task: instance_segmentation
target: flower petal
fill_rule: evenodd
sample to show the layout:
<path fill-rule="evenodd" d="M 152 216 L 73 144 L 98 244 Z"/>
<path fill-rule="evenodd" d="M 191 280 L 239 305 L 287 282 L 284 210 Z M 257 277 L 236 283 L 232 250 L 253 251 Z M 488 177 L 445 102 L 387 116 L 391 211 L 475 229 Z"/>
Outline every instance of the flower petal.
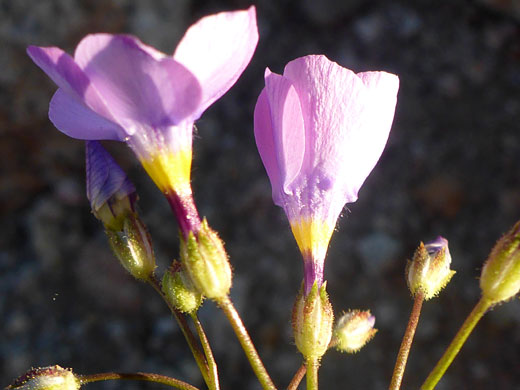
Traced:
<path fill-rule="evenodd" d="M 272 73 L 267 68 L 265 77 L 266 87 L 270 108 L 271 120 L 272 127 L 276 130 L 273 133 L 275 150 L 280 172 L 281 184 L 284 193 L 290 193 L 289 186 L 300 172 L 305 152 L 305 131 L 302 113 L 299 98 L 294 87 L 288 79 L 282 76 Z"/>
<path fill-rule="evenodd" d="M 67 53 L 56 47 L 45 47 L 29 46 L 27 52 L 33 61 L 64 91 L 68 94 L 80 100 L 83 100 L 92 109 L 102 115 L 110 119 L 112 118 L 109 111 L 95 89 L 92 85 L 88 77 L 83 71 Z"/>
<path fill-rule="evenodd" d="M 75 60 L 88 76 L 106 102 L 117 121 L 125 127 L 126 121 L 145 123 L 153 126 L 174 125 L 179 123 L 192 114 L 194 109 L 198 107 L 200 99 L 200 87 L 196 79 L 184 66 L 172 59 L 167 57 L 161 58 L 160 52 L 141 43 L 137 38 L 123 35 L 95 34 L 84 38 L 77 47 L 75 54 Z"/>
<path fill-rule="evenodd" d="M 313 146 L 306 157 L 306 164 L 317 169 L 318 180 L 323 189 L 334 186 L 342 188 L 345 197 L 343 202 L 355 202 L 360 187 L 380 157 L 389 133 L 391 122 L 382 128 L 380 126 L 374 127 L 374 121 L 371 117 L 380 115 L 371 101 L 375 94 L 365 84 L 362 79 L 351 71 L 329 60 L 324 56 L 307 56 L 292 61 L 285 68 L 284 75 L 292 81 L 300 97 L 307 134 L 306 137 Z M 395 106 L 395 98 L 390 101 L 377 101 L 385 106 L 384 111 L 389 106 Z"/>
<path fill-rule="evenodd" d="M 194 74 L 203 87 L 202 98 L 198 109 L 193 118 L 195 120 L 216 100 L 229 90 L 239 77 L 251 59 L 258 41 L 258 31 L 256 23 L 256 14 L 255 7 L 251 6 L 248 10 L 231 12 L 225 12 L 203 18 L 189 28 L 174 53 L 174 59 L 180 62 Z"/>
<path fill-rule="evenodd" d="M 86 140 L 117 140 L 122 141 L 126 136 L 125 131 L 117 124 L 102 117 L 86 106 L 74 96 L 69 94 L 63 89 L 59 88 L 54 95 L 50 103 L 49 110 L 49 118 L 58 129 L 65 134 L 74 138 Z"/>

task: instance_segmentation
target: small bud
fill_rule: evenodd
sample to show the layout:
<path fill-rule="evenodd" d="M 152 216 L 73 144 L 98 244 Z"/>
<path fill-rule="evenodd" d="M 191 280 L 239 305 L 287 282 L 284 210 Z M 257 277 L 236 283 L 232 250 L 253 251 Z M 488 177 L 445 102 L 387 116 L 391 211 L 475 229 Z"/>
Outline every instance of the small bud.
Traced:
<path fill-rule="evenodd" d="M 162 283 L 162 289 L 166 296 L 173 306 L 183 313 L 192 313 L 197 311 L 203 300 L 203 296 L 195 288 L 191 280 L 184 270 L 179 262 L 174 261 L 170 269 L 165 272 Z"/>
<path fill-rule="evenodd" d="M 150 236 L 145 226 L 135 213 L 126 217 L 123 222 L 122 231 L 116 231 L 109 229 L 106 230 L 110 245 L 114 253 L 125 269 L 129 272 L 136 278 L 142 280 L 148 280 L 152 275 L 156 267 L 154 254 Z"/>
<path fill-rule="evenodd" d="M 448 247 L 448 241 L 442 237 L 440 237 L 425 246 L 422 242 L 415 252 L 413 260 L 408 262 L 406 269 L 407 284 L 413 296 L 420 292 L 424 293 L 424 299 L 427 300 L 432 298 L 437 295 L 447 284 L 456 272 L 450 269 L 451 257 Z"/>
<path fill-rule="evenodd" d="M 377 332 L 377 329 L 374 329 L 375 317 L 370 314 L 370 311 L 352 310 L 342 315 L 335 326 L 333 343 L 339 351 L 350 353 L 358 352 L 366 343 L 372 339 Z"/>
<path fill-rule="evenodd" d="M 205 219 L 201 223 L 201 228 L 195 237 L 191 231 L 186 241 L 181 234 L 181 261 L 194 285 L 197 290 L 203 295 L 211 299 L 218 300 L 227 296 L 231 287 L 232 279 L 232 273 L 230 264 L 222 242 L 215 231 L 209 227 Z"/>
<path fill-rule="evenodd" d="M 326 282 L 318 289 L 317 283 L 314 283 L 308 295 L 305 297 L 302 287 L 296 299 L 292 315 L 292 324 L 296 347 L 301 352 L 305 359 L 318 359 L 322 357 L 327 350 L 332 336 L 332 328 L 334 317 L 332 308 L 326 292 Z"/>
<path fill-rule="evenodd" d="M 134 207 L 137 197 L 135 188 L 128 178 L 125 173 L 106 150 L 96 141 L 86 141 L 86 178 L 87 196 L 91 204 L 93 214 L 104 224 L 107 229 L 118 231 L 122 230 L 123 221 L 127 215 L 134 212 Z"/>
<path fill-rule="evenodd" d="M 80 388 L 80 382 L 70 369 L 65 369 L 57 365 L 53 366 L 31 369 L 12 383 L 6 390 L 77 390 Z"/>
<path fill-rule="evenodd" d="M 503 236 L 495 245 L 490 254 L 482 270 L 480 281 L 480 286 L 484 297 L 495 303 L 501 302 L 509 299 L 515 296 L 520 290 L 520 222 L 517 222 L 510 231 Z"/>

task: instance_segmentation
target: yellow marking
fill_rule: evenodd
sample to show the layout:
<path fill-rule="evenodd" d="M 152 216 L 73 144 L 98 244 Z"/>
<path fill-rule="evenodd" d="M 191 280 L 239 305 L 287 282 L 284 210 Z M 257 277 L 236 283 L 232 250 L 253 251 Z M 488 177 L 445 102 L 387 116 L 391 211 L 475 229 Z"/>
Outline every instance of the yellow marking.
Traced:
<path fill-rule="evenodd" d="M 179 194 L 191 192 L 190 181 L 190 175 L 192 156 L 192 151 L 191 150 L 182 150 L 175 153 L 168 152 L 155 154 L 146 159 L 141 159 L 141 163 L 148 174 L 163 193 L 174 191 Z"/>
<path fill-rule="evenodd" d="M 332 235 L 334 227 L 325 222 L 309 218 L 303 218 L 298 221 L 291 223 L 291 227 L 296 240 L 302 254 L 309 253 L 311 254 L 313 259 L 324 259 L 330 239 Z"/>

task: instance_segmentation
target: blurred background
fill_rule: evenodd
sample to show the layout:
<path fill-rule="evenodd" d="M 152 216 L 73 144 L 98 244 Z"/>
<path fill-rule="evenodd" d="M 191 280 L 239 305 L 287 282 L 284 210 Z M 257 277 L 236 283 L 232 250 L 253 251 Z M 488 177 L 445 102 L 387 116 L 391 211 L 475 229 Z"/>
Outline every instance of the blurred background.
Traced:
<path fill-rule="evenodd" d="M 326 0 L 280 1 L 125 0 L 0 0 L 0 368 L 1 388 L 32 366 L 59 364 L 85 374 L 103 371 L 148 371 L 171 375 L 202 387 L 200 376 L 179 330 L 165 306 L 149 287 L 130 278 L 110 252 L 101 225 L 91 214 L 85 194 L 83 142 L 62 136 L 47 119 L 48 104 L 56 86 L 26 57 L 26 45 L 59 46 L 70 53 L 84 35 L 94 32 L 129 33 L 170 54 L 188 26 L 204 15 L 257 5 L 260 42 L 250 65 L 234 87 L 201 117 L 194 141 L 193 185 L 199 210 L 224 239 L 235 271 L 232 296 L 277 385 L 284 389 L 301 362 L 291 337 L 291 308 L 302 278 L 301 258 L 282 210 L 272 205 L 270 186 L 253 141 L 252 110 L 262 86 L 265 66 L 280 74 L 287 62 L 301 55 L 321 53 L 353 71 L 384 70 L 400 75 L 401 84 L 394 124 L 384 154 L 361 190 L 358 202 L 346 206 L 328 252 L 325 275 L 336 314 L 349 308 L 372 309 L 379 331 L 375 339 L 356 355 L 343 355 L 333 350 L 324 357 L 319 379 L 323 389 L 386 389 L 412 304 L 404 278 L 405 263 L 421 240 L 428 241 L 440 234 L 449 240 L 456 275 L 439 297 L 425 304 L 402 388 L 418 388 L 480 296 L 477 276 L 493 243 L 520 218 L 520 3 L 516 0 L 426 0 L 410 1 Z M 498 307 L 484 317 L 437 389 L 518 389 L 520 382 L 520 301 L 516 300 Z M 161 273 L 178 253 L 177 228 L 166 202 L 124 144 L 104 143 L 139 188 L 141 214 L 151 230 Z M 225 319 L 212 302 L 207 302 L 199 313 L 217 355 L 223 389 L 260 389 Z M 136 389 L 160 387 L 137 382 L 93 384 L 92 389 Z"/>

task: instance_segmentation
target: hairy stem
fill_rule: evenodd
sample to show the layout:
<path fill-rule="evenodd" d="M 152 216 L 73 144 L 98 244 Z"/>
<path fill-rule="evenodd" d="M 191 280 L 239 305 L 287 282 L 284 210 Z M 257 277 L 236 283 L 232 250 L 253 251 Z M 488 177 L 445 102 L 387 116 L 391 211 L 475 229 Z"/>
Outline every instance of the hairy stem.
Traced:
<path fill-rule="evenodd" d="M 414 303 L 406 330 L 401 343 L 389 388 L 391 390 L 399 390 L 401 385 L 407 362 L 408 357 L 419 319 L 424 298 L 424 294 L 422 292 L 418 292 L 415 297 Z"/>
<path fill-rule="evenodd" d="M 306 389 L 309 390 L 318 390 L 318 378 L 319 360 L 316 358 L 310 358 L 306 360 L 306 367 L 307 371 L 306 375 L 307 381 L 307 385 Z"/>
<path fill-rule="evenodd" d="M 231 325 L 246 355 L 253 370 L 264 390 L 276 390 L 275 386 L 266 370 L 250 337 L 241 319 L 229 297 L 225 297 L 217 302 L 219 306 L 223 311 Z"/>
<path fill-rule="evenodd" d="M 305 364 L 302 364 L 297 371 L 289 384 L 287 388 L 287 390 L 296 390 L 306 373 L 306 368 Z"/>
<path fill-rule="evenodd" d="M 177 379 L 162 375 L 150 373 L 136 372 L 138 373 L 122 373 L 108 372 L 106 373 L 101 373 L 89 375 L 79 375 L 78 377 L 81 385 L 94 382 L 109 380 L 137 380 L 153 382 L 164 384 L 182 390 L 197 390 L 199 389 L 187 383 Z"/>
<path fill-rule="evenodd" d="M 442 357 L 427 378 L 421 387 L 421 390 L 431 390 L 435 387 L 457 355 L 463 345 L 478 322 L 487 311 L 491 307 L 493 303 L 489 300 L 483 297 L 481 298 L 472 311 L 466 319 Z"/>
<path fill-rule="evenodd" d="M 171 304 L 165 296 L 161 288 L 160 282 L 155 278 L 150 278 L 149 282 L 152 286 L 161 296 L 166 303 L 178 323 L 183 334 L 194 357 L 198 367 L 208 387 L 211 388 L 210 384 L 211 382 L 209 375 L 209 369 L 203 353 L 200 349 L 196 339 L 191 330 L 183 314 L 174 307 Z"/>
<path fill-rule="evenodd" d="M 207 384 L 210 390 L 220 390 L 219 381 L 217 365 L 213 355 L 213 353 L 208 340 L 201 323 L 198 318 L 195 312 L 190 314 L 194 323 L 202 345 L 208 366 L 209 371 L 208 371 L 211 384 Z"/>

